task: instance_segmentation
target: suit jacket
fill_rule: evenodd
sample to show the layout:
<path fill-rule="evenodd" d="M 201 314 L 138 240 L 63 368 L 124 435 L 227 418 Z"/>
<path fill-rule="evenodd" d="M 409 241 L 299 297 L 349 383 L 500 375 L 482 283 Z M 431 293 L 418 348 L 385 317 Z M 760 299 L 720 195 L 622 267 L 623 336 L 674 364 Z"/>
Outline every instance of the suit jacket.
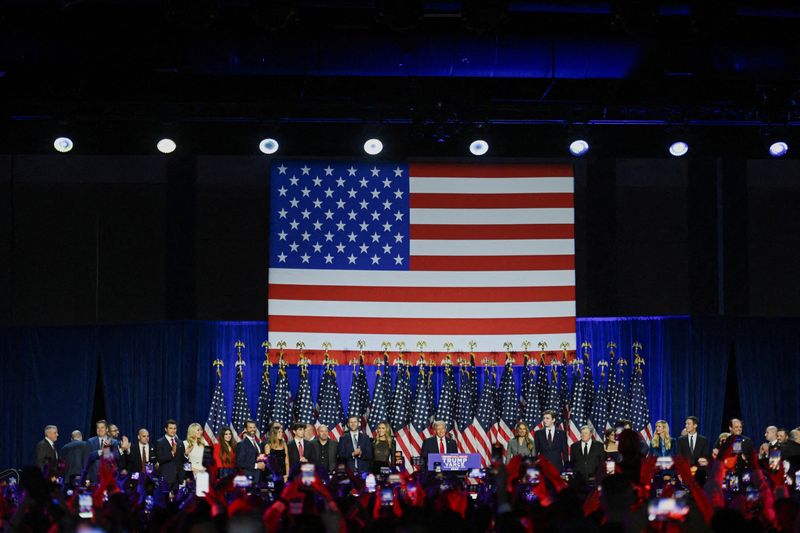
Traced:
<path fill-rule="evenodd" d="M 50 464 L 56 462 L 58 458 L 55 448 L 45 439 L 43 439 L 37 443 L 35 449 L 35 456 L 36 464 L 41 470 Z"/>
<path fill-rule="evenodd" d="M 234 454 L 236 465 L 244 474 L 251 477 L 254 485 L 261 481 L 261 470 L 255 468 L 258 455 L 263 451 L 259 445 L 258 450 L 247 437 L 242 437 L 242 440 L 236 446 Z"/>
<path fill-rule="evenodd" d="M 322 456 L 322 445 L 318 438 L 311 442 L 315 449 L 315 455 L 318 462 L 316 463 L 324 469 L 330 472 L 335 470 L 337 463 L 337 442 L 331 439 L 326 442 L 325 447 L 327 450 L 327 462 L 323 465 Z"/>
<path fill-rule="evenodd" d="M 352 455 L 354 448 L 350 432 L 348 431 L 340 437 L 337 446 L 337 455 L 338 459 L 345 463 L 347 467 L 354 471 L 364 472 L 369 471 L 372 458 L 372 445 L 370 440 L 365 433 L 359 431 L 357 439 L 357 444 L 362 453 L 360 457 L 354 458 Z"/>
<path fill-rule="evenodd" d="M 143 471 L 141 452 L 141 446 L 138 440 L 132 443 L 127 453 L 121 454 L 122 462 L 122 468 L 126 469 L 129 473 Z M 151 443 L 148 443 L 148 454 L 147 458 L 149 464 L 155 464 L 157 461 L 157 454 L 155 446 Z"/>
<path fill-rule="evenodd" d="M 156 459 L 159 465 L 158 473 L 171 487 L 182 482 L 184 478 L 184 463 L 188 461 L 185 456 L 185 448 L 183 442 L 176 435 L 174 438 L 176 449 L 175 455 L 172 454 L 172 448 L 166 436 L 163 436 L 156 441 L 155 449 L 156 453 Z"/>
<path fill-rule="evenodd" d="M 97 482 L 97 477 L 99 462 L 103 454 L 101 452 L 103 448 L 100 438 L 97 435 L 88 439 L 85 444 L 87 455 L 86 459 L 87 463 L 86 468 L 86 478 L 93 482 Z M 111 437 L 107 437 L 110 447 L 111 452 L 115 461 L 119 461 L 120 457 L 119 446 L 119 442 Z"/>
<path fill-rule="evenodd" d="M 698 466 L 697 462 L 701 458 L 709 459 L 710 456 L 709 443 L 706 437 L 699 434 L 695 434 L 695 445 L 693 453 L 690 450 L 688 435 L 680 436 L 677 441 L 677 455 L 683 457 L 688 460 L 691 466 Z"/>
<path fill-rule="evenodd" d="M 72 480 L 74 476 L 79 476 L 82 472 L 86 463 L 87 457 L 87 450 L 85 441 L 72 440 L 61 448 L 59 455 L 66 465 L 65 472 L 65 480 Z"/>
<path fill-rule="evenodd" d="M 438 437 L 434 436 L 424 439 L 420 452 L 423 462 L 422 469 L 427 470 L 428 466 L 428 457 L 431 453 L 435 454 L 439 453 Z M 449 437 L 445 436 L 446 453 L 458 453 L 458 447 L 456 441 Z"/>
<path fill-rule="evenodd" d="M 589 441 L 589 447 L 588 454 L 583 455 L 583 442 L 580 440 L 572 444 L 570 450 L 570 454 L 573 471 L 585 482 L 594 477 L 596 478 L 604 461 L 605 454 L 603 444 L 593 439 Z"/>
<path fill-rule="evenodd" d="M 316 465 L 319 461 L 319 458 L 317 454 L 317 448 L 314 444 L 314 441 L 303 439 L 303 444 L 304 456 L 308 462 Z M 290 469 L 296 464 L 300 463 L 299 451 L 296 443 L 293 438 L 291 441 L 287 443 L 287 452 L 289 459 Z"/>
<path fill-rule="evenodd" d="M 520 444 L 517 437 L 513 437 L 508 443 L 506 453 L 506 465 L 514 456 L 532 457 L 536 455 L 536 451 L 535 444 L 530 450 L 526 444 Z"/>
<path fill-rule="evenodd" d="M 546 429 L 542 429 L 534 433 L 534 441 L 538 456 L 546 457 L 560 472 L 563 472 L 565 463 L 569 461 L 568 450 L 568 446 L 566 434 L 563 430 L 555 428 L 553 435 L 552 444 L 548 443 Z"/>

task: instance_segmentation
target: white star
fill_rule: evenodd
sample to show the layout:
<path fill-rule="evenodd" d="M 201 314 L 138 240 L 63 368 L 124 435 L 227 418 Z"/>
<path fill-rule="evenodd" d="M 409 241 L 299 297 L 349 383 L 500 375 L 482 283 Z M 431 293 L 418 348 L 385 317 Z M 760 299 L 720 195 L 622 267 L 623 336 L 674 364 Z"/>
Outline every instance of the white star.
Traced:
<path fill-rule="evenodd" d="M 350 242 L 356 242 L 357 235 L 351 231 L 351 232 L 348 236 Z"/>
<path fill-rule="evenodd" d="M 326 220 L 330 220 L 333 218 L 333 214 L 335 214 L 329 209 L 323 214 L 325 214 Z"/>
<path fill-rule="evenodd" d="M 391 223 L 387 222 L 383 224 L 384 231 L 386 232 L 390 232 L 392 227 Z"/>
<path fill-rule="evenodd" d="M 287 235 L 289 235 L 284 231 L 281 231 L 279 234 L 278 232 L 279 240 L 286 240 Z"/>
<path fill-rule="evenodd" d="M 301 257 L 303 263 L 309 263 L 310 256 L 307 254 L 303 254 Z"/>
<path fill-rule="evenodd" d="M 291 229 L 293 230 L 297 230 L 299 226 L 299 223 L 295 220 L 294 220 L 290 222 Z"/>
<path fill-rule="evenodd" d="M 381 192 L 376 189 L 375 189 L 372 191 L 371 192 L 373 199 L 375 199 L 379 198 Z"/>
<path fill-rule="evenodd" d="M 285 262 L 287 257 L 286 254 L 282 253 L 277 256 L 279 260 L 281 263 Z"/>
<path fill-rule="evenodd" d="M 333 174 L 333 170 L 335 170 L 329 165 L 324 169 L 326 177 L 327 176 L 331 176 Z"/>
<path fill-rule="evenodd" d="M 380 213 L 377 211 L 373 211 L 371 214 L 373 221 L 375 221 L 379 219 L 380 217 Z"/>
<path fill-rule="evenodd" d="M 299 204 L 299 200 L 298 200 L 295 198 L 293 198 L 290 202 L 292 208 L 297 208 Z"/>
<path fill-rule="evenodd" d="M 290 185 L 294 186 L 298 185 L 299 179 L 295 177 L 297 176 L 292 176 L 290 179 Z"/>
<path fill-rule="evenodd" d="M 339 231 L 343 231 L 345 228 L 345 223 L 341 221 L 340 221 L 336 224 L 338 232 Z"/>
<path fill-rule="evenodd" d="M 365 210 L 367 209 L 369 204 L 368 203 L 366 200 L 363 200 L 358 204 L 362 207 L 360 208 Z"/>
<path fill-rule="evenodd" d="M 315 253 L 317 253 L 321 252 L 322 245 L 317 242 L 318 243 L 313 244 L 312 246 Z"/>
<path fill-rule="evenodd" d="M 304 231 L 301 235 L 303 241 L 309 241 L 310 237 L 310 234 L 306 231 Z"/>
<path fill-rule="evenodd" d="M 348 214 L 349 219 L 351 220 L 355 220 L 357 215 L 357 213 L 353 210 L 351 208 L 351 210 Z"/>
<path fill-rule="evenodd" d="M 390 188 L 392 183 L 390 179 L 387 176 L 383 182 L 384 188 Z"/>
<path fill-rule="evenodd" d="M 348 192 L 349 197 L 351 198 L 355 198 L 357 193 L 357 191 L 351 188 Z"/>
<path fill-rule="evenodd" d="M 383 247 L 384 253 L 389 254 L 391 251 L 392 246 L 388 244 L 385 244 Z"/>
<path fill-rule="evenodd" d="M 305 210 L 301 212 L 301 214 L 303 217 L 303 219 L 308 219 L 310 215 L 310 213 L 306 208 Z"/>
<path fill-rule="evenodd" d="M 358 181 L 361 185 L 361 187 L 366 188 L 368 185 L 368 181 L 366 177 L 365 177 Z"/>
<path fill-rule="evenodd" d="M 367 231 L 369 226 L 370 225 L 366 222 L 362 222 L 360 225 L 361 231 Z"/>
<path fill-rule="evenodd" d="M 371 257 L 372 263 L 374 265 L 375 265 L 379 264 L 380 258 L 377 254 L 376 254 Z"/>
<path fill-rule="evenodd" d="M 303 175 L 309 175 L 310 168 L 305 165 L 301 168 L 301 170 Z"/>
<path fill-rule="evenodd" d="M 348 255 L 348 260 L 349 264 L 355 264 L 357 257 L 355 256 L 351 253 L 349 257 Z"/>
<path fill-rule="evenodd" d="M 396 222 L 397 221 L 401 221 L 403 219 L 404 213 L 401 212 L 401 211 L 399 211 L 394 214 Z"/>
<path fill-rule="evenodd" d="M 403 171 L 399 166 L 394 170 L 395 176 L 396 177 L 401 177 L 403 173 Z"/>
<path fill-rule="evenodd" d="M 337 209 L 344 209 L 345 205 L 345 201 L 341 199 L 336 202 L 337 206 Z"/>
<path fill-rule="evenodd" d="M 307 187 L 304 187 L 301 191 L 303 197 L 309 197 L 310 191 Z"/>
<path fill-rule="evenodd" d="M 343 177 L 342 179 L 341 175 L 336 181 L 338 187 L 344 187 L 345 181 Z"/>
<path fill-rule="evenodd" d="M 376 232 L 371 235 L 371 237 L 373 242 L 379 242 L 380 240 L 380 235 Z"/>
<path fill-rule="evenodd" d="M 318 176 L 314 176 L 316 177 L 312 180 L 314 185 L 315 186 L 321 186 L 322 180 Z"/>
<path fill-rule="evenodd" d="M 278 167 L 279 174 L 284 175 L 286 174 L 287 167 L 282 164 Z"/>
<path fill-rule="evenodd" d="M 403 191 L 402 191 L 399 189 L 397 189 L 394 194 L 397 199 L 401 199 L 403 195 Z"/>
<path fill-rule="evenodd" d="M 325 235 L 326 241 L 330 241 L 329 242 L 333 240 L 333 235 L 329 230 Z"/>
<path fill-rule="evenodd" d="M 317 231 L 321 230 L 322 224 L 322 223 L 318 220 L 313 223 L 314 230 Z"/>
<path fill-rule="evenodd" d="M 279 218 L 282 218 L 280 219 L 286 218 L 287 213 L 288 213 L 285 209 L 281 209 L 279 212 L 278 210 Z"/>
<path fill-rule="evenodd" d="M 394 259 L 396 265 L 401 265 L 403 260 L 403 257 L 398 254 Z"/>
<path fill-rule="evenodd" d="M 391 202 L 388 200 L 387 200 L 383 203 L 384 209 L 384 210 L 388 210 L 391 209 Z"/>
<path fill-rule="evenodd" d="M 325 256 L 324 257 L 326 264 L 332 264 L 333 260 L 333 256 L 332 256 L 329 254 L 328 254 Z"/>
<path fill-rule="evenodd" d="M 351 167 L 347 169 L 349 176 L 355 176 L 356 174 L 356 170 L 358 170 L 351 165 Z"/>
<path fill-rule="evenodd" d="M 372 176 L 374 177 L 379 176 L 380 171 L 375 165 L 371 170 Z"/>
<path fill-rule="evenodd" d="M 297 252 L 299 245 L 295 242 L 294 242 L 290 244 L 291 253 L 292 252 Z"/>
<path fill-rule="evenodd" d="M 318 199 L 315 199 L 313 202 L 314 208 L 321 208 L 322 201 Z"/>
<path fill-rule="evenodd" d="M 369 246 L 365 244 L 363 244 L 359 247 L 361 251 L 361 253 L 367 254 Z"/>
<path fill-rule="evenodd" d="M 288 190 L 283 186 L 279 189 L 278 188 L 279 196 L 283 197 L 287 195 L 286 194 Z"/>
<path fill-rule="evenodd" d="M 325 192 L 326 198 L 332 198 L 333 196 L 334 191 L 329 187 L 323 192 Z"/>
<path fill-rule="evenodd" d="M 395 235 L 395 239 L 396 243 L 400 243 L 403 242 L 403 235 L 400 233 L 399 233 Z"/>
<path fill-rule="evenodd" d="M 345 245 L 341 243 L 340 243 L 336 245 L 337 251 L 339 253 L 343 253 L 345 249 Z"/>

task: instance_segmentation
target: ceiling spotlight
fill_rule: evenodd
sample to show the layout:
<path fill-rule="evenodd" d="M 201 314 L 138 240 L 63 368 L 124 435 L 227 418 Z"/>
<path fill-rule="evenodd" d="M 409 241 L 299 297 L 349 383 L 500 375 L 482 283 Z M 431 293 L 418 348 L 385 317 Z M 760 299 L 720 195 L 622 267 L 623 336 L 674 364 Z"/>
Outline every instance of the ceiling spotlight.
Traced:
<path fill-rule="evenodd" d="M 688 152 L 689 148 L 688 142 L 681 141 L 677 141 L 672 143 L 669 147 L 669 153 L 675 157 L 679 157 L 683 156 Z"/>
<path fill-rule="evenodd" d="M 781 141 L 777 141 L 772 143 L 769 147 L 769 154 L 773 157 L 782 157 L 786 154 L 788 150 L 788 146 L 786 142 Z"/>
<path fill-rule="evenodd" d="M 165 154 L 169 154 L 175 151 L 177 147 L 176 143 L 171 139 L 165 138 L 160 140 L 157 144 L 157 148 L 160 152 Z"/>
<path fill-rule="evenodd" d="M 279 145 L 278 141 L 272 138 L 266 138 L 261 140 L 259 144 L 259 150 L 263 153 L 268 155 L 276 153 L 279 149 Z"/>
<path fill-rule="evenodd" d="M 61 153 L 66 153 L 71 151 L 74 146 L 73 142 L 70 138 L 66 137 L 58 137 L 54 142 L 53 146 L 54 146 L 55 150 Z"/>
<path fill-rule="evenodd" d="M 382 152 L 383 149 L 383 145 L 382 141 L 376 138 L 372 138 L 367 140 L 364 144 L 363 148 L 365 152 L 369 155 L 376 155 Z"/>
<path fill-rule="evenodd" d="M 577 139 L 570 143 L 569 148 L 570 153 L 575 156 L 581 156 L 588 152 L 589 148 L 589 143 L 582 139 Z"/>
<path fill-rule="evenodd" d="M 489 144 L 484 140 L 479 139 L 472 142 L 469 147 L 471 153 L 476 156 L 481 156 L 487 153 L 489 149 Z"/>

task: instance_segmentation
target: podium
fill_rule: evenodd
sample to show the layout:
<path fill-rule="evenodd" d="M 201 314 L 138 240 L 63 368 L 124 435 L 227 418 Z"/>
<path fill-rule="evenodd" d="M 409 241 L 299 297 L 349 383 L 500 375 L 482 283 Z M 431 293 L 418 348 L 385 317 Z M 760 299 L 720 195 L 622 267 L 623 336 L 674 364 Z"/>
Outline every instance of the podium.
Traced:
<path fill-rule="evenodd" d="M 463 471 L 481 468 L 481 454 L 454 453 L 448 454 L 431 453 L 428 456 L 427 470 L 431 471 L 435 470 L 435 464 L 439 462 L 441 471 L 445 472 L 452 471 Z"/>

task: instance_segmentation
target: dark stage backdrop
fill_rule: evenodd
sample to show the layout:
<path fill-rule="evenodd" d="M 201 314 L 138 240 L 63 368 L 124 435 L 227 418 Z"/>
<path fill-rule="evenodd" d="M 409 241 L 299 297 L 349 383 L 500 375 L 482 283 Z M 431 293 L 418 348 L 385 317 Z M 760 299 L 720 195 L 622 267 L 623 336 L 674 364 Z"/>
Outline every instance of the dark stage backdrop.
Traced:
<path fill-rule="evenodd" d="M 129 325 L 73 327 L 2 327 L 0 336 L 0 468 L 32 463 L 34 444 L 42 438 L 42 428 L 50 422 L 59 425 L 61 446 L 66 443 L 73 428 L 91 434 L 91 418 L 98 365 L 105 395 L 106 417 L 130 436 L 142 425 L 158 436 L 165 418 L 177 418 L 181 435 L 192 421 L 205 422 L 215 378 L 211 362 L 217 356 L 224 360 L 225 393 L 229 407 L 232 401 L 236 339 L 244 341 L 245 378 L 251 409 L 255 410 L 263 359 L 261 344 L 266 337 L 267 322 L 167 322 Z M 800 319 L 753 319 L 677 317 L 639 317 L 631 318 L 578 318 L 578 340 L 593 343 L 592 363 L 597 377 L 596 362 L 606 356 L 606 343 L 616 341 L 618 354 L 630 358 L 630 346 L 636 339 L 644 345 L 644 374 L 652 420 L 667 419 L 677 435 L 687 414 L 700 416 L 703 432 L 715 437 L 722 427 L 728 360 L 735 350 L 741 408 L 747 433 L 757 439 L 768 423 L 792 427 L 799 422 L 800 394 L 796 379 L 800 372 Z M 344 365 L 338 368 L 338 381 L 346 407 L 353 369 Z M 309 372 L 315 398 L 323 368 L 314 365 Z M 294 393 L 299 379 L 298 367 L 290 366 L 288 376 Z M 370 388 L 374 385 L 375 367 L 366 369 Z M 441 368 L 434 373 L 437 394 L 442 380 Z M 519 388 L 522 369 L 515 372 Z"/>

